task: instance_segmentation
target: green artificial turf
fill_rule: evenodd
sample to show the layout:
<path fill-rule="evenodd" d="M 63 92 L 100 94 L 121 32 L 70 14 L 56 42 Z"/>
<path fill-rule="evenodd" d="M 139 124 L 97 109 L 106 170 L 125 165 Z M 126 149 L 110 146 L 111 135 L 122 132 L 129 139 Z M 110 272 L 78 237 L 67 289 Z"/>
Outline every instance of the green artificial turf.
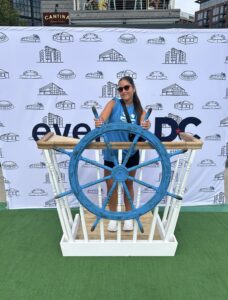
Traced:
<path fill-rule="evenodd" d="M 115 299 L 122 300 L 145 300 L 149 299 L 160 300 L 228 300 L 228 213 L 203 213 L 181 212 L 176 230 L 176 237 L 179 243 L 175 257 L 62 257 L 59 244 L 61 236 L 61 230 L 56 211 L 52 210 L 2 210 L 0 216 L 0 299 L 31 300 L 52 300 L 56 299 L 71 300 L 81 299 L 86 300 L 94 299 L 109 300 Z"/>

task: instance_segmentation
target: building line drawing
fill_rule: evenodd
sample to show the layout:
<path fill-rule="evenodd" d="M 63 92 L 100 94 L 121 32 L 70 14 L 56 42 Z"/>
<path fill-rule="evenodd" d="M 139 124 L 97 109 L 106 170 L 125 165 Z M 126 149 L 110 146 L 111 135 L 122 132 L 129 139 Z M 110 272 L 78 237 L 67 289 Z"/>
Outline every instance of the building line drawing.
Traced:
<path fill-rule="evenodd" d="M 34 169 L 45 169 L 46 167 L 46 166 L 45 162 L 40 162 L 38 163 L 34 163 L 29 165 L 29 168 Z"/>
<path fill-rule="evenodd" d="M 32 190 L 29 194 L 29 196 L 47 196 L 48 194 L 44 189 L 38 188 L 36 188 Z"/>
<path fill-rule="evenodd" d="M 219 73 L 210 75 L 209 78 L 211 80 L 226 80 L 226 73 L 222 72 Z"/>
<path fill-rule="evenodd" d="M 153 80 L 165 80 L 169 79 L 167 77 L 163 72 L 159 71 L 152 71 L 147 77 L 146 75 L 146 79 Z"/>
<path fill-rule="evenodd" d="M 83 35 L 80 39 L 81 42 L 102 42 L 102 40 L 97 34 L 93 33 L 87 33 Z"/>
<path fill-rule="evenodd" d="M 98 188 L 94 189 L 91 188 L 87 190 L 86 192 L 87 194 L 91 194 L 94 195 L 92 194 L 97 195 L 98 193 L 98 189 L 96 189 Z M 102 187 L 101 190 L 101 194 L 104 194 L 104 191 Z"/>
<path fill-rule="evenodd" d="M 93 100 L 88 100 L 84 102 L 81 106 L 81 108 L 91 109 L 94 105 L 97 109 L 101 109 L 102 107 L 97 101 Z"/>
<path fill-rule="evenodd" d="M 57 42 L 64 43 L 74 42 L 74 37 L 73 35 L 66 32 L 60 32 L 62 33 L 57 33 L 53 35 L 52 39 Z"/>
<path fill-rule="evenodd" d="M 58 50 L 54 48 L 48 47 L 50 46 L 45 46 L 44 49 L 40 50 L 39 53 L 39 62 L 42 63 L 62 63 L 61 58 L 61 51 Z"/>
<path fill-rule="evenodd" d="M 224 144 L 221 148 L 220 155 L 218 156 L 227 157 L 228 157 L 228 144 L 227 142 L 225 146 Z"/>
<path fill-rule="evenodd" d="M 23 37 L 19 40 L 22 42 L 33 43 L 40 43 L 40 37 L 36 34 L 34 34 L 29 36 Z"/>
<path fill-rule="evenodd" d="M 67 69 L 62 69 L 62 71 L 61 69 L 57 75 L 58 78 L 66 80 L 70 80 L 75 78 L 76 76 L 76 75 L 73 70 Z"/>
<path fill-rule="evenodd" d="M 216 189 L 212 186 L 208 186 L 210 187 L 203 187 L 199 189 L 199 192 L 214 192 L 215 190 Z"/>
<path fill-rule="evenodd" d="M 60 116 L 56 115 L 52 113 L 48 113 L 48 115 L 42 118 L 43 123 L 44 123 L 48 125 L 50 126 L 48 127 L 53 127 L 53 124 L 57 124 L 60 128 L 64 127 L 63 124 L 63 118 Z"/>
<path fill-rule="evenodd" d="M 152 108 L 152 110 L 163 110 L 163 106 L 162 103 L 155 103 L 153 104 L 147 105 L 145 106 L 145 110 L 149 110 L 147 109 Z"/>
<path fill-rule="evenodd" d="M 58 164 L 59 168 L 68 169 L 69 168 L 69 164 L 70 160 L 63 160 L 65 161 L 58 162 Z"/>
<path fill-rule="evenodd" d="M 64 110 L 70 110 L 75 109 L 75 103 L 69 100 L 65 100 L 63 101 L 57 102 L 55 106 L 56 106 L 56 108 Z"/>
<path fill-rule="evenodd" d="M 196 80 L 198 77 L 196 73 L 194 71 L 190 70 L 185 70 L 187 71 L 182 72 L 179 77 L 180 79 L 188 81 Z"/>
<path fill-rule="evenodd" d="M 217 101 L 209 101 L 205 103 L 206 104 L 202 106 L 202 109 L 221 109 L 221 107 Z"/>
<path fill-rule="evenodd" d="M 136 43 L 137 41 L 137 40 L 134 34 L 126 33 L 122 34 L 121 34 L 118 39 L 118 41 L 125 44 L 129 44 Z"/>
<path fill-rule="evenodd" d="M 227 43 L 228 41 L 228 39 L 226 39 L 225 35 L 221 34 L 215 34 L 211 36 L 209 40 L 208 38 L 208 42 L 213 43 Z"/>
<path fill-rule="evenodd" d="M 178 125 L 182 120 L 183 119 L 179 116 L 171 113 L 168 113 L 168 118 L 171 118 L 175 120 Z"/>
<path fill-rule="evenodd" d="M 219 193 L 214 196 L 214 204 L 218 204 L 223 205 L 225 202 L 225 196 L 223 192 L 221 192 Z"/>
<path fill-rule="evenodd" d="M 224 175 L 225 171 L 221 171 L 223 172 L 220 172 L 214 175 L 214 181 L 224 180 Z"/>
<path fill-rule="evenodd" d="M 26 70 L 26 72 L 25 70 L 21 76 L 20 74 L 20 79 L 41 79 L 42 77 L 37 71 L 33 70 Z"/>
<path fill-rule="evenodd" d="M 178 168 L 182 168 L 182 166 L 186 167 L 187 165 L 187 161 L 183 159 L 180 159 L 179 161 Z M 171 162 L 171 167 L 174 168 L 175 168 L 177 161 L 178 160 L 175 160 Z"/>
<path fill-rule="evenodd" d="M 147 40 L 147 44 L 151 44 L 164 45 L 166 42 L 164 37 L 158 36 L 160 37 L 149 39 Z"/>
<path fill-rule="evenodd" d="M 14 105 L 12 104 L 13 103 L 7 100 L 0 100 L 0 110 L 10 110 L 14 108 Z"/>
<path fill-rule="evenodd" d="M 39 94 L 37 95 L 67 95 L 65 91 L 60 87 L 54 83 L 52 82 L 53 83 L 49 83 L 49 84 L 44 86 L 39 89 Z"/>
<path fill-rule="evenodd" d="M 137 77 L 137 73 L 131 70 L 124 70 L 119 72 L 118 71 L 117 75 L 116 75 L 118 79 L 119 79 L 125 76 L 128 76 L 134 79 L 138 78 Z"/>
<path fill-rule="evenodd" d="M 42 103 L 38 102 L 37 103 L 31 104 L 26 105 L 25 109 L 28 110 L 44 110 L 44 105 Z"/>
<path fill-rule="evenodd" d="M 186 64 L 186 52 L 173 48 L 171 48 L 171 50 L 166 52 L 165 55 L 165 60 L 164 64 Z"/>
<path fill-rule="evenodd" d="M 9 79 L 9 72 L 6 71 L 2 69 L 0 69 L 0 79 Z"/>
<path fill-rule="evenodd" d="M 11 182 L 7 179 L 4 177 L 3 176 L 4 183 L 10 185 Z"/>
<path fill-rule="evenodd" d="M 45 201 L 45 203 L 44 207 L 50 207 L 55 208 L 56 206 L 56 200 L 54 199 L 50 199 L 52 200 Z"/>
<path fill-rule="evenodd" d="M 111 50 L 108 50 L 104 52 L 99 55 L 99 60 L 97 61 L 104 62 L 126 62 L 126 60 L 122 54 L 117 51 L 113 49 L 109 49 Z"/>
<path fill-rule="evenodd" d="M 226 88 L 226 94 L 224 98 L 224 99 L 228 99 L 228 88 Z"/>
<path fill-rule="evenodd" d="M 99 71 L 87 73 L 85 76 L 85 78 L 90 79 L 103 79 L 104 77 L 103 72 L 98 70 Z"/>
<path fill-rule="evenodd" d="M 181 87 L 177 84 L 175 83 L 167 87 L 162 89 L 162 93 L 161 96 L 188 96 L 187 92 Z"/>
<path fill-rule="evenodd" d="M 10 189 L 6 189 L 7 196 L 10 197 L 16 197 L 20 196 L 20 191 L 14 188 L 8 188 Z"/>
<path fill-rule="evenodd" d="M 180 110 L 193 110 L 194 108 L 193 102 L 192 104 L 190 101 L 184 100 L 185 101 L 181 101 L 174 104 L 174 108 Z"/>
<path fill-rule="evenodd" d="M 6 170 L 13 170 L 18 168 L 18 164 L 17 166 L 16 162 L 12 161 L 6 161 L 2 162 L 2 168 Z"/>
<path fill-rule="evenodd" d="M 179 116 L 171 113 L 168 113 L 167 117 L 172 119 L 175 120 L 178 125 L 182 120 L 183 119 Z M 162 128 L 170 128 L 170 125 L 165 123 L 163 125 L 162 123 Z M 171 155 L 172 154 L 172 150 L 170 150 Z"/>
<path fill-rule="evenodd" d="M 191 34 L 186 34 L 188 35 L 185 35 L 178 37 L 178 43 L 185 44 L 185 45 L 190 44 L 194 44 L 198 43 L 198 37 Z"/>
<path fill-rule="evenodd" d="M 112 97 L 110 98 L 117 97 L 118 97 L 119 94 L 117 89 L 118 85 L 109 81 L 108 80 L 107 84 L 102 86 L 102 96 L 100 97 L 105 98 L 107 98 Z"/>
<path fill-rule="evenodd" d="M 225 118 L 220 121 L 220 126 L 218 127 L 227 127 L 228 125 L 228 117 Z"/>
<path fill-rule="evenodd" d="M 59 179 L 58 177 L 58 182 L 66 183 L 65 176 L 66 178 L 65 173 L 61 172 L 60 175 Z M 50 184 L 50 177 L 49 173 L 46 173 L 45 176 L 45 182 L 43 183 L 47 184 Z"/>
<path fill-rule="evenodd" d="M 19 141 L 19 135 L 14 133 L 5 133 L 7 134 L 0 135 L 0 140 L 4 141 L 5 142 L 15 142 Z"/>
<path fill-rule="evenodd" d="M 203 167 L 216 166 L 216 163 L 211 159 L 205 159 L 201 161 L 198 165 L 198 166 Z"/>
<path fill-rule="evenodd" d="M 213 134 L 215 135 L 206 136 L 204 140 L 211 141 L 217 141 L 221 140 L 221 135 L 219 134 Z"/>
<path fill-rule="evenodd" d="M 0 43 L 3 42 L 5 42 L 9 40 L 10 39 L 6 36 L 7 35 L 2 32 L 0 32 Z"/>

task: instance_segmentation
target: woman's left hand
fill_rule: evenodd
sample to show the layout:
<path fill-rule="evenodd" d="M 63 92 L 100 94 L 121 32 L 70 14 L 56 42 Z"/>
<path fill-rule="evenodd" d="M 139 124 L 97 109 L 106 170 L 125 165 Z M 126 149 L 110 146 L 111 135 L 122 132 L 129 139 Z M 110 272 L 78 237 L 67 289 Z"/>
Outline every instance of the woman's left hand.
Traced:
<path fill-rule="evenodd" d="M 149 120 L 145 120 L 147 121 L 142 121 L 140 125 L 143 127 L 143 128 L 148 130 L 151 126 L 151 124 Z"/>

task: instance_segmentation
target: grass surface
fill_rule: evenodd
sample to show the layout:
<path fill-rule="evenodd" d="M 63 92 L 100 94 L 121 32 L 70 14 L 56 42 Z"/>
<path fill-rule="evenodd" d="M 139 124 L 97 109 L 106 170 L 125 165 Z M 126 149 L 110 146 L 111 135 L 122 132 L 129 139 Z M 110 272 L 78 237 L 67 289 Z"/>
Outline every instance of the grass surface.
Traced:
<path fill-rule="evenodd" d="M 61 230 L 56 211 L 52 210 L 5 210 L 0 212 L 0 299 L 31 300 L 77 299 L 88 300 L 92 299 L 145 300 L 149 299 L 164 300 L 228 300 L 228 213 L 199 213 L 181 212 L 176 231 L 176 235 L 179 245 L 175 257 L 62 257 L 59 244 L 61 237 Z"/>

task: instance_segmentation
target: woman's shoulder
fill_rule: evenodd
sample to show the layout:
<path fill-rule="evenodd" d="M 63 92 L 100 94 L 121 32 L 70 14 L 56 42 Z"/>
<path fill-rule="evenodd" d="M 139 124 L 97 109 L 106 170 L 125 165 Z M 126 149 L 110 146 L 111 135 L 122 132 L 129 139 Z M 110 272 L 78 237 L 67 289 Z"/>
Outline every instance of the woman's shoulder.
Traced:
<path fill-rule="evenodd" d="M 121 99 L 116 97 L 114 97 L 110 100 L 113 101 L 116 103 L 119 103 Z"/>

